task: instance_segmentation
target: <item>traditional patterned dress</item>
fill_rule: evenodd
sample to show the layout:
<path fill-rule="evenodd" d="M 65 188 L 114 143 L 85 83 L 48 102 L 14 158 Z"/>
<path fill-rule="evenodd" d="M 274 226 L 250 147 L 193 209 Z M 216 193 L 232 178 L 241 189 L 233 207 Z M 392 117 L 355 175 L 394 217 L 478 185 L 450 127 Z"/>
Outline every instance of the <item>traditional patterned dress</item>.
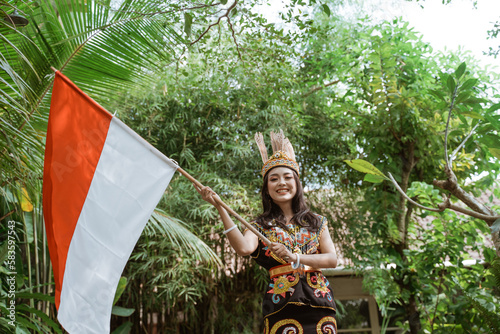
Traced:
<path fill-rule="evenodd" d="M 335 320 L 336 308 L 332 291 L 328 281 L 320 270 L 307 266 L 302 266 L 293 271 L 290 264 L 275 256 L 261 240 L 252 257 L 258 264 L 269 271 L 270 279 L 264 298 L 262 307 L 264 319 L 264 334 L 307 334 L 326 333 L 333 334 L 337 333 L 336 318 Z M 256 221 L 251 224 L 273 242 L 279 242 L 285 245 L 292 253 L 307 254 L 320 254 L 319 241 L 321 234 L 327 227 L 327 222 L 324 217 L 317 215 L 321 221 L 320 227 L 317 232 L 311 232 L 307 228 L 298 226 L 292 223 L 287 225 L 288 231 L 280 227 L 262 228 Z"/>

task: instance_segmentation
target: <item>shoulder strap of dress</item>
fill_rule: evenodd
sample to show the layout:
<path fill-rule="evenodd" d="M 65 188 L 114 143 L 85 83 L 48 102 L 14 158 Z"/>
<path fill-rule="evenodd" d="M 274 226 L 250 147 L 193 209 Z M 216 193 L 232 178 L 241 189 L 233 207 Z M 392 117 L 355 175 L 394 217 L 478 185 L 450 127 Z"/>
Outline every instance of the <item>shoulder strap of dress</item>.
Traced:
<path fill-rule="evenodd" d="M 263 230 L 260 224 L 258 223 L 254 220 L 255 221 L 251 221 L 250 224 L 251 225 L 254 227 L 261 233 L 263 232 Z M 243 234 L 244 233 L 248 230 L 250 229 L 247 227 L 246 226 L 243 230 Z"/>
<path fill-rule="evenodd" d="M 325 216 L 317 215 L 321 218 L 321 222 L 318 231 L 318 241 L 320 240 L 321 236 L 321 235 L 326 228 L 328 228 L 328 222 Z"/>

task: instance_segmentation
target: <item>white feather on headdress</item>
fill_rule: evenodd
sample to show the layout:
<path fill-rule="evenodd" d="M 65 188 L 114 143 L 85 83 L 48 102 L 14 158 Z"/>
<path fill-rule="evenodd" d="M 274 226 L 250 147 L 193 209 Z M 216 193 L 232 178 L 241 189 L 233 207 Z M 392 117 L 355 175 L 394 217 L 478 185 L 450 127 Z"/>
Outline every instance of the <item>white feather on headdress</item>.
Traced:
<path fill-rule="evenodd" d="M 291 159 L 295 161 L 295 157 L 294 150 L 288 138 L 286 138 L 283 132 L 284 131 L 280 129 L 279 133 L 274 133 L 272 130 L 270 134 L 272 147 L 273 149 L 273 154 L 277 152 L 277 151 L 281 151 L 285 153 L 288 157 L 290 159 Z"/>
<path fill-rule="evenodd" d="M 259 149 L 263 162 L 264 163 L 268 161 L 268 155 L 267 150 L 263 137 L 262 133 L 258 132 L 255 135 L 255 140 L 259 148 Z"/>

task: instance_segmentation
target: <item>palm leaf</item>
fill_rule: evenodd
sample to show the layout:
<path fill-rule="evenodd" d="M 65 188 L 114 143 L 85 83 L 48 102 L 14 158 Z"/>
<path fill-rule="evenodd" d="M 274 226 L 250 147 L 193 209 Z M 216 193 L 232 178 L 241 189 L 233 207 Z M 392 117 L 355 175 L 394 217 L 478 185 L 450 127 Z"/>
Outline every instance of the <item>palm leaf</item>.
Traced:
<path fill-rule="evenodd" d="M 87 93 L 105 107 L 111 101 L 121 101 L 120 91 L 139 85 L 146 86 L 153 80 L 146 74 L 158 68 L 162 62 L 169 60 L 183 41 L 168 22 L 171 14 L 157 15 L 158 6 L 147 1 L 126 0 L 114 11 L 110 5 L 111 1 L 94 1 L 42 0 L 35 4 L 21 3 L 16 8 L 30 20 L 28 26 L 17 29 L 0 21 L 0 42 L 2 46 L 0 55 L 0 105 L 0 161 L 2 185 L 15 180 L 23 180 L 34 171 L 40 175 L 43 159 L 43 134 L 47 124 L 51 85 L 53 78 L 52 66 L 61 70 Z M 24 149 L 13 152 L 15 147 Z"/>
<path fill-rule="evenodd" d="M 124 0 L 117 9 L 110 8 L 111 1 L 42 0 L 35 2 L 13 2 L 6 5 L 18 9 L 31 22 L 25 27 L 10 27 L 0 20 L 0 119 L 0 194 L 17 193 L 22 189 L 26 188 L 36 207 L 40 207 L 41 174 L 43 169 L 44 139 L 47 123 L 53 74 L 51 66 L 60 70 L 99 103 L 105 107 L 112 102 L 121 101 L 121 91 L 130 90 L 138 86 L 147 87 L 153 83 L 153 77 L 149 75 L 171 59 L 184 42 L 176 32 L 170 14 L 157 15 L 158 5 L 149 1 Z M 181 223 L 162 214 L 155 215 L 150 224 L 152 229 L 159 229 L 171 240 L 193 252 L 198 259 L 213 263 L 221 263 L 216 255 Z M 31 328 L 36 327 L 35 318 L 19 318 L 20 322 Z M 24 311 L 37 314 L 47 324 L 50 319 L 30 307 Z M 27 259 L 34 257 L 30 253 L 37 247 L 25 246 Z M 6 201 L 8 211 L 19 208 L 15 203 Z"/>
<path fill-rule="evenodd" d="M 187 250 L 188 253 L 195 258 L 216 265 L 221 265 L 222 263 L 217 254 L 207 245 L 187 228 L 185 223 L 167 215 L 161 209 L 156 209 L 153 213 L 148 223 L 145 228 L 144 233 L 148 236 L 156 236 L 161 235 L 168 239 L 168 241 L 174 245 L 179 249 Z"/>

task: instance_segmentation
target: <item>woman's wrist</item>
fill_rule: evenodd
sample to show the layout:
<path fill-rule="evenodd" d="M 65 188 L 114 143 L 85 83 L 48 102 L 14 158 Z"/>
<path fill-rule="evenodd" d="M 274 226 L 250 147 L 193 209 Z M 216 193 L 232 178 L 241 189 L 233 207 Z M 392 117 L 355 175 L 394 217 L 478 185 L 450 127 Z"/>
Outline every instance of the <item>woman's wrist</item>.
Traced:
<path fill-rule="evenodd" d="M 292 253 L 292 256 L 287 256 L 283 258 L 289 263 L 295 263 L 299 261 L 299 257 L 297 253 Z"/>
<path fill-rule="evenodd" d="M 292 269 L 298 269 L 298 268 L 300 265 L 300 257 L 298 253 L 295 253 L 296 257 L 296 261 L 292 262 L 291 261 L 291 265 Z"/>
<path fill-rule="evenodd" d="M 219 214 L 223 214 L 227 212 L 226 211 L 224 207 L 216 202 L 213 204 L 216 209 L 218 210 Z"/>

